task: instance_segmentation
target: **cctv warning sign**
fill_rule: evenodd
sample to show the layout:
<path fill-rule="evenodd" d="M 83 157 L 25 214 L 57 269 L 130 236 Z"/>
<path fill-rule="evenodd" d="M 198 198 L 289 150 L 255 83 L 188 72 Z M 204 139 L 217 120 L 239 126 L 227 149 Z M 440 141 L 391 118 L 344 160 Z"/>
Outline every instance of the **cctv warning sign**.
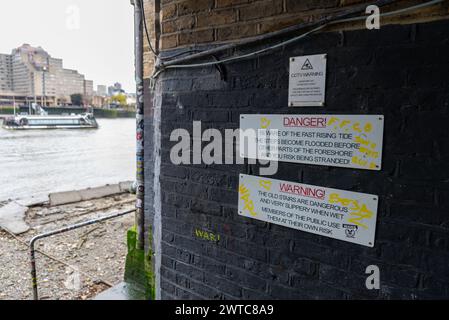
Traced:
<path fill-rule="evenodd" d="M 293 57 L 290 60 L 289 99 L 289 106 L 293 107 L 320 106 L 324 106 L 325 101 L 326 79 L 326 54 L 316 55 Z"/>

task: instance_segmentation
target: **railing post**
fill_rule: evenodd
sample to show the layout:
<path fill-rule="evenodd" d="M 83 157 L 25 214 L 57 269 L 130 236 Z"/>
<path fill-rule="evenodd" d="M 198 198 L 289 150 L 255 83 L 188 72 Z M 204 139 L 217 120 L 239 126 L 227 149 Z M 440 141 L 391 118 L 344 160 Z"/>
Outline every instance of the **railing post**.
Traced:
<path fill-rule="evenodd" d="M 35 241 L 37 241 L 33 239 L 30 243 L 30 257 L 31 269 L 32 289 L 33 293 L 33 297 L 34 301 L 39 299 L 38 295 L 37 276 L 36 268 L 35 249 Z"/>
<path fill-rule="evenodd" d="M 35 244 L 38 240 L 50 237 L 51 236 L 60 234 L 77 229 L 91 225 L 108 220 L 126 215 L 134 212 L 137 210 L 134 209 L 110 215 L 80 223 L 45 233 L 36 236 L 31 240 L 29 245 L 30 249 L 30 259 L 31 275 L 32 283 L 33 299 L 38 301 L 38 288 L 37 271 L 35 255 Z"/>

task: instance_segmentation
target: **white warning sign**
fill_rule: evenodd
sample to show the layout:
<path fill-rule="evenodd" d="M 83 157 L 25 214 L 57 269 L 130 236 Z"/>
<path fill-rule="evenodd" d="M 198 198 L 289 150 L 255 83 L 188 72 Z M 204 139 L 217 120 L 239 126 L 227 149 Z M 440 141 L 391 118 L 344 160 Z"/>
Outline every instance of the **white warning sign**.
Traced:
<path fill-rule="evenodd" d="M 241 174 L 240 178 L 239 191 L 239 215 L 323 236 L 354 243 L 370 247 L 374 247 L 378 202 L 378 197 L 374 195 L 353 192 L 259 177 Z"/>
<path fill-rule="evenodd" d="M 381 170 L 384 126 L 384 117 L 380 115 L 292 115 L 241 115 L 240 153 L 242 158 L 261 159 L 266 160 L 309 164 L 371 170 Z"/>
<path fill-rule="evenodd" d="M 289 100 L 289 106 L 323 106 L 325 102 L 326 78 L 326 54 L 319 55 L 316 55 L 293 57 L 290 60 Z"/>

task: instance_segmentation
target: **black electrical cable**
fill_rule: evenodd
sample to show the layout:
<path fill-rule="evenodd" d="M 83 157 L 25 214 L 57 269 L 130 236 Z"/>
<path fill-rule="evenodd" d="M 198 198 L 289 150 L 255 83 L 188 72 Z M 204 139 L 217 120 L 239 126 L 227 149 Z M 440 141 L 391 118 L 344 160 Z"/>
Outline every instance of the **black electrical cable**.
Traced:
<path fill-rule="evenodd" d="M 140 6 L 142 14 L 143 23 L 146 35 L 147 40 L 149 45 L 149 47 L 153 54 L 158 58 L 159 58 L 158 54 L 157 54 L 152 45 L 148 29 L 146 20 L 145 9 L 143 4 L 143 0 L 138 0 L 138 2 Z"/>
<path fill-rule="evenodd" d="M 221 52 L 239 47 L 241 46 L 248 45 L 291 33 L 308 28 L 313 28 L 328 24 L 334 21 L 340 20 L 356 14 L 365 13 L 367 5 L 375 5 L 379 7 L 383 7 L 399 1 L 397 0 L 379 0 L 369 4 L 364 4 L 348 9 L 341 13 L 325 17 L 317 21 L 307 23 L 299 25 L 296 25 L 280 30 L 250 38 L 245 39 L 229 44 L 224 45 L 211 49 L 199 52 L 199 53 L 184 57 L 171 61 L 161 63 L 160 67 L 163 68 L 168 66 L 175 65 Z"/>
<path fill-rule="evenodd" d="M 324 19 L 325 23 L 317 23 L 319 26 L 301 35 L 260 50 L 237 56 L 226 58 L 218 61 L 214 61 L 194 64 L 182 65 L 178 64 L 178 63 L 205 56 L 210 56 L 215 53 L 228 49 L 234 48 L 243 43 L 240 43 L 218 47 L 210 50 L 202 51 L 201 53 L 178 59 L 161 64 L 159 70 L 155 71 L 153 78 L 156 78 L 164 70 L 172 68 L 191 68 L 209 66 L 247 58 L 255 56 L 271 50 L 279 48 L 306 37 L 311 34 L 321 30 L 330 25 L 338 23 L 359 21 L 367 17 L 360 16 L 349 18 L 342 18 L 343 16 L 347 16 L 347 14 L 343 14 Z M 400 14 L 415 10 L 447 1 L 448 0 L 433 0 L 427 2 L 386 13 L 379 15 L 382 17 L 391 16 Z M 377 4 L 383 3 L 384 5 L 392 3 L 394 1 L 379 1 Z M 284 34 L 286 29 L 274 33 Z M 262 35 L 261 37 L 272 36 L 272 34 L 268 34 L 266 35 Z M 260 41 L 259 37 L 258 39 L 250 41 L 252 43 L 256 41 Z M 244 44 L 249 44 L 245 42 Z"/>
<path fill-rule="evenodd" d="M 162 60 L 169 60 L 174 58 L 179 57 L 183 55 L 191 53 L 196 53 L 201 52 L 204 50 L 196 49 L 192 49 L 185 51 L 181 52 L 168 56 L 162 57 L 158 57 Z"/>
<path fill-rule="evenodd" d="M 186 54 L 201 52 L 203 50 L 196 49 L 192 49 L 174 54 L 169 56 L 162 57 L 159 55 L 157 53 L 154 49 L 151 42 L 151 38 L 149 34 L 148 28 L 146 20 L 145 9 L 143 3 L 143 1 L 139 1 L 141 9 L 143 22 L 144 27 L 146 36 L 150 49 L 152 52 L 158 59 L 163 60 L 168 60 L 179 57 Z"/>

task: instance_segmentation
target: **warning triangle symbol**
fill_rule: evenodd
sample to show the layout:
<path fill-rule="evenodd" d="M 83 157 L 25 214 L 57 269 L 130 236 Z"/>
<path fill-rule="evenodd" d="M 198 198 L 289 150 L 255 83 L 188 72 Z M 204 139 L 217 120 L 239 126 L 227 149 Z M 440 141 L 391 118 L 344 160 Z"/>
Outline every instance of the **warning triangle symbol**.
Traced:
<path fill-rule="evenodd" d="M 313 70 L 313 67 L 309 60 L 310 59 L 306 59 L 306 60 L 301 69 L 304 70 Z"/>

